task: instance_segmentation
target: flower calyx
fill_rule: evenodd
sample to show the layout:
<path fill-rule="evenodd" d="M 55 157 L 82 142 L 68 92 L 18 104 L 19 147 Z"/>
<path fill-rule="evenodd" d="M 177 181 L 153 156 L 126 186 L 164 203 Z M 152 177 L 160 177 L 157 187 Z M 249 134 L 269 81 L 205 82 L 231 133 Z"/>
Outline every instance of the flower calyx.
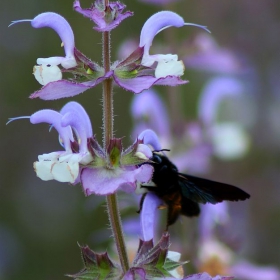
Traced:
<path fill-rule="evenodd" d="M 107 149 L 103 150 L 96 140 L 95 138 L 90 138 L 88 144 L 88 148 L 94 160 L 88 166 L 93 168 L 100 167 L 108 168 L 110 170 L 120 168 L 122 167 L 137 166 L 145 162 L 148 162 L 151 156 L 151 152 L 148 146 L 144 145 L 142 140 L 137 139 L 132 145 L 123 151 L 122 138 L 114 138 L 110 139 Z"/>
<path fill-rule="evenodd" d="M 117 264 L 112 262 L 106 252 L 99 254 L 93 251 L 87 246 L 80 246 L 84 267 L 81 271 L 75 274 L 71 274 L 65 275 L 76 280 L 89 279 L 106 279 L 111 280 L 116 279 L 120 279 L 122 272 L 121 267 Z"/>
<path fill-rule="evenodd" d="M 174 275 L 173 272 L 175 269 L 183 265 L 184 263 L 178 261 L 173 260 L 173 258 L 168 256 L 172 255 L 168 251 L 170 244 L 169 240 L 170 236 L 168 232 L 164 232 L 162 236 L 158 243 L 154 247 L 153 240 L 146 241 L 140 240 L 138 250 L 135 258 L 133 262 L 133 268 L 141 268 L 145 271 L 147 279 L 156 279 L 158 276 L 160 280 L 163 277 L 171 277 Z"/>
<path fill-rule="evenodd" d="M 110 31 L 115 28 L 125 19 L 133 15 L 133 13 L 129 11 L 123 13 L 123 11 L 126 7 L 125 5 L 119 2 L 110 2 L 108 6 L 105 5 L 103 0 L 96 0 L 94 4 L 89 8 L 85 9 L 81 8 L 79 0 L 75 0 L 74 5 L 74 10 L 89 18 L 97 25 L 94 29 L 100 32 Z"/>

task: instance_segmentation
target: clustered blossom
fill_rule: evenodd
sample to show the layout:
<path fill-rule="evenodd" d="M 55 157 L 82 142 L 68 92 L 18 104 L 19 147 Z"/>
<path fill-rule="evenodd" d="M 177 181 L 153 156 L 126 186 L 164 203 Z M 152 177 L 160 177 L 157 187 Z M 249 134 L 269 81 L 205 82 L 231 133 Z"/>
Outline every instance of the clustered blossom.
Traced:
<path fill-rule="evenodd" d="M 151 16 L 144 25 L 141 32 L 139 46 L 134 52 L 121 62 L 117 61 L 111 65 L 111 69 L 106 74 L 103 68 L 89 59 L 75 48 L 74 35 L 70 25 L 62 16 L 52 12 L 48 12 L 40 14 L 31 20 L 22 20 L 14 21 L 11 25 L 19 22 L 30 21 L 32 27 L 37 28 L 48 27 L 54 29 L 60 37 L 65 51 L 65 57 L 61 57 L 37 58 L 37 66 L 34 66 L 34 75 L 38 82 L 44 87 L 32 94 L 31 98 L 40 98 L 46 100 L 50 100 L 74 96 L 83 92 L 93 87 L 102 82 L 106 79 L 113 78 L 116 84 L 126 90 L 138 93 L 155 85 L 177 86 L 188 82 L 180 79 L 184 72 L 184 65 L 182 61 L 178 61 L 178 56 L 171 54 L 158 54 L 150 55 L 149 52 L 154 36 L 165 29 L 173 26 L 178 28 L 187 25 L 197 26 L 208 31 L 204 26 L 189 23 L 185 23 L 183 18 L 174 12 L 166 11 L 162 11 Z M 122 14 L 124 6 L 118 2 L 110 4 L 110 8 L 105 11 L 102 2 L 97 0 L 96 4 L 89 9 L 81 9 L 79 0 L 75 0 L 74 7 L 76 10 L 92 20 L 98 25 L 97 31 L 108 31 L 115 27 L 125 18 L 131 15 L 130 11 Z M 73 79 L 63 79 L 63 72 L 68 72 L 74 75 Z"/>
<path fill-rule="evenodd" d="M 56 129 L 59 135 L 59 140 L 66 151 L 58 151 L 47 154 L 40 155 L 34 165 L 35 172 L 39 178 L 46 181 L 51 180 L 56 180 L 62 182 L 67 182 L 74 184 L 81 182 L 86 195 L 94 194 L 103 195 L 114 193 L 117 189 L 121 189 L 127 192 L 133 192 L 136 188 L 136 182 L 142 183 L 147 182 L 151 179 L 153 168 L 149 165 L 141 165 L 141 163 L 148 161 L 152 154 L 150 148 L 146 145 L 140 139 L 136 139 L 133 145 L 123 151 L 121 139 L 113 138 L 110 142 L 106 150 L 103 150 L 96 140 L 93 134 L 90 120 L 84 108 L 77 102 L 69 102 L 62 108 L 60 112 L 48 109 L 36 112 L 30 116 L 30 123 L 35 124 L 45 122 L 49 124 Z"/>

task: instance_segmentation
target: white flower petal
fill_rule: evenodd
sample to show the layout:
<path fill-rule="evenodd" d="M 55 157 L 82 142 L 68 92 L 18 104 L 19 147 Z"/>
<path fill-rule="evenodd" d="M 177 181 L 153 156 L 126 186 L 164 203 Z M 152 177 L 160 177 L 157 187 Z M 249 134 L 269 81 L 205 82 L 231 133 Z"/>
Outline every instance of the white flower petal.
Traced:
<path fill-rule="evenodd" d="M 58 181 L 61 182 L 65 182 L 74 183 L 79 174 L 79 163 L 77 162 L 58 162 L 60 163 L 55 163 L 52 167 L 51 173 L 53 174 L 53 178 Z"/>
<path fill-rule="evenodd" d="M 41 64 L 43 65 L 38 65 L 34 66 L 33 71 L 35 78 L 41 85 L 45 85 L 49 83 L 50 82 L 57 81 L 62 79 L 62 73 L 59 67 L 55 65 L 51 65 Z"/>
<path fill-rule="evenodd" d="M 38 177 L 42 180 L 44 181 L 53 180 L 54 178 L 52 172 L 51 173 L 52 166 L 54 163 L 54 161 L 40 161 L 38 162 L 34 162 L 33 166 L 37 176 Z"/>
<path fill-rule="evenodd" d="M 155 77 L 158 78 L 169 76 L 176 76 L 178 77 L 183 75 L 184 73 L 185 67 L 182 61 L 168 60 L 162 60 L 160 61 L 159 61 L 155 70 Z"/>

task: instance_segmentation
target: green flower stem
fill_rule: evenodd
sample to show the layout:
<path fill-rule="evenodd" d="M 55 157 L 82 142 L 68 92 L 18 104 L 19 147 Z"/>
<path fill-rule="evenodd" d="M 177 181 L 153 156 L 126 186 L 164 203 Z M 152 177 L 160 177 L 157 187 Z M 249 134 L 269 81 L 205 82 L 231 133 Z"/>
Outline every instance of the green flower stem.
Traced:
<path fill-rule="evenodd" d="M 128 257 L 125 245 L 120 216 L 118 209 L 118 205 L 117 196 L 116 194 L 112 194 L 107 196 L 107 207 L 110 224 L 112 229 L 114 238 L 116 243 L 117 249 L 124 274 L 129 270 L 129 264 Z"/>
<path fill-rule="evenodd" d="M 118 207 L 117 194 L 107 195 L 107 208 L 109 219 L 110 224 L 116 245 L 120 260 L 123 272 L 124 273 L 129 270 L 129 264 L 128 257 L 125 245 L 122 227 L 120 215 Z M 108 146 L 110 139 L 113 138 L 113 94 L 112 79 L 106 79 L 103 83 L 103 141 L 104 149 L 106 150 Z M 110 32 L 103 32 L 103 64 L 105 71 L 105 73 L 109 71 L 111 62 L 110 59 Z M 109 0 L 105 0 L 104 2 L 107 7 L 109 4 Z"/>

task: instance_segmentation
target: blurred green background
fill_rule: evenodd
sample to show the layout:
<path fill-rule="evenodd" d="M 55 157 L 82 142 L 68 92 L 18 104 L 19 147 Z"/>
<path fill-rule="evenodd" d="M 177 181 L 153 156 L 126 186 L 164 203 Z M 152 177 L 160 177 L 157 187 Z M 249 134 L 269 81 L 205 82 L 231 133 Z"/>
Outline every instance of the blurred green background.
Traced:
<path fill-rule="evenodd" d="M 31 100 L 27 97 L 40 87 L 32 75 L 32 68 L 37 58 L 63 54 L 58 36 L 50 29 L 33 29 L 28 22 L 8 27 L 12 20 L 33 18 L 38 14 L 45 11 L 53 11 L 62 15 L 70 22 L 75 35 L 76 47 L 96 62 L 101 63 L 101 34 L 92 30 L 93 23 L 72 10 L 72 1 L 35 1 L 31 0 L 19 1 L 11 0 L 2 2 L 0 13 L 0 55 L 1 59 L 0 92 L 0 129 L 1 133 L 0 190 L 0 279 L 6 280 L 23 279 L 33 280 L 38 279 L 47 280 L 66 279 L 63 275 L 79 271 L 82 267 L 78 245 L 88 244 L 91 248 L 101 251 L 111 248 L 105 240 L 112 240 L 103 206 L 104 197 L 85 197 L 80 186 L 73 186 L 52 181 L 44 182 L 38 179 L 33 170 L 32 164 L 39 154 L 60 150 L 55 130 L 49 133 L 47 124 L 31 125 L 28 120 L 18 120 L 6 126 L 7 118 L 19 116 L 27 116 L 40 109 L 47 108 L 58 110 L 69 100 L 45 101 L 37 99 Z M 207 25 L 218 44 L 239 54 L 249 62 L 252 75 L 244 77 L 250 86 L 250 94 L 256 114 L 249 131 L 253 141 L 249 154 L 241 160 L 226 163 L 216 159 L 212 161 L 211 174 L 223 174 L 222 179 L 239 186 L 251 194 L 250 202 L 245 206 L 239 205 L 239 220 L 233 230 L 242 231 L 242 255 L 259 264 L 270 264 L 280 267 L 280 185 L 280 162 L 279 158 L 280 138 L 280 2 L 276 0 L 234 0 L 183 0 L 173 4 L 172 9 L 180 14 L 186 21 Z M 112 60 L 117 59 L 118 46 L 125 40 L 133 36 L 137 41 L 143 24 L 148 17 L 162 8 L 158 6 L 145 4 L 135 0 L 126 2 L 127 8 L 136 14 L 122 23 L 112 34 Z M 177 90 L 183 114 L 187 120 L 195 120 L 197 116 L 196 107 L 200 91 L 211 75 L 188 69 L 184 77 L 192 82 Z M 132 121 L 128 107 L 134 94 L 115 87 L 115 130 L 117 138 L 125 136 L 125 144 L 129 144 L 131 140 Z M 72 99 L 81 103 L 90 115 L 97 138 L 101 139 L 101 85 Z M 178 42 L 201 31 L 193 28 L 175 30 Z M 194 227 L 195 221 L 184 220 L 184 226 L 180 223 L 170 229 L 174 235 L 184 227 L 186 238 L 188 234 L 187 225 Z M 166 101 L 166 87 L 156 87 Z M 86 0 L 81 0 L 82 7 L 89 7 L 91 2 Z M 138 205 L 128 211 L 122 210 L 125 214 L 134 213 Z M 158 42 L 163 41 L 163 36 L 159 35 Z"/>

